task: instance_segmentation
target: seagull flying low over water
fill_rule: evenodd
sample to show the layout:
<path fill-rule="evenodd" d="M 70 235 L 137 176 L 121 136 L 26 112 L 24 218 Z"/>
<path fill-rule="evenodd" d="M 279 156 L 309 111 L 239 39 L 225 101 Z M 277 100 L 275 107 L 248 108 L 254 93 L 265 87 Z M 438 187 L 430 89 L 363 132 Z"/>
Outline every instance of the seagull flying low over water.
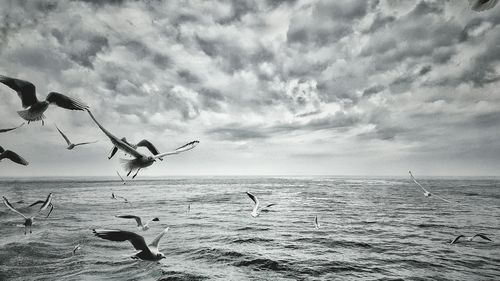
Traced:
<path fill-rule="evenodd" d="M 97 141 L 90 142 L 76 143 L 77 144 L 72 143 L 64 133 L 56 126 L 56 128 L 65 140 L 68 146 L 67 147 L 68 150 L 71 150 L 77 146 L 89 144 L 96 143 Z"/>
<path fill-rule="evenodd" d="M 30 108 L 26 110 L 18 111 L 19 116 L 29 123 L 33 121 L 40 121 L 44 124 L 43 120 L 45 117 L 43 113 L 45 112 L 50 104 L 54 104 L 62 108 L 73 110 L 83 110 L 88 108 L 87 105 L 77 100 L 56 92 L 50 92 L 44 101 L 39 101 L 36 96 L 36 88 L 32 83 L 19 79 L 11 78 L 6 76 L 0 75 L 0 83 L 2 83 L 16 91 L 22 102 L 23 108 Z"/>
<path fill-rule="evenodd" d="M 9 150 L 4 150 L 3 147 L 0 146 L 0 161 L 2 161 L 2 159 L 8 159 L 18 164 L 23 165 L 25 166 L 29 164 L 26 160 L 14 152 Z"/>
<path fill-rule="evenodd" d="M 132 147 L 132 148 L 136 149 L 139 147 L 146 147 L 153 155 L 157 155 L 160 154 L 156 147 L 150 142 L 148 140 L 144 139 L 139 142 L 136 144 L 135 145 L 128 142 L 124 136 L 121 140 L 125 143 Z M 108 157 L 108 159 L 110 159 L 115 155 L 118 150 L 119 149 L 115 146 L 114 146 L 111 151 Z M 161 158 L 157 158 L 162 161 L 164 160 Z"/>
<path fill-rule="evenodd" d="M 0 129 L 0 133 L 3 133 L 14 130 L 23 126 L 25 123 L 23 122 L 22 124 L 16 127 L 4 129 Z"/>
<path fill-rule="evenodd" d="M 169 228 L 165 228 L 148 246 L 146 243 L 144 237 L 140 235 L 133 232 L 118 230 L 113 230 L 93 229 L 93 233 L 98 237 L 104 239 L 112 241 L 129 241 L 137 251 L 138 250 L 140 251 L 131 257 L 134 259 L 139 259 L 151 261 L 158 261 L 164 258 L 166 258 L 164 254 L 160 252 L 158 248 L 160 240 L 167 232 Z"/>
<path fill-rule="evenodd" d="M 411 172 L 410 170 L 409 173 L 409 174 L 414 183 L 418 185 L 424 192 L 424 195 L 428 197 L 430 197 L 432 194 L 435 197 L 448 203 L 452 203 L 450 201 L 443 198 L 439 196 L 433 194 L 426 190 L 414 177 Z"/>
<path fill-rule="evenodd" d="M 261 212 L 268 212 L 267 208 L 268 208 L 277 204 L 270 204 L 266 206 L 263 208 L 259 208 L 260 204 L 260 203 L 257 197 L 254 195 L 248 192 L 245 193 L 251 198 L 254 203 L 254 207 L 251 213 L 252 218 L 253 217 L 256 217 L 260 215 Z"/>
<path fill-rule="evenodd" d="M 148 230 L 150 228 L 148 224 L 149 224 L 150 221 L 154 221 L 155 222 L 159 221 L 159 218 L 156 217 L 148 221 L 144 224 L 142 222 L 141 218 L 137 216 L 131 215 L 119 215 L 115 216 L 118 218 L 131 219 L 135 219 L 136 223 L 137 221 L 137 226 L 138 228 L 143 230 L 144 231 Z"/>
<path fill-rule="evenodd" d="M 186 144 L 170 152 L 161 153 L 154 156 L 147 156 L 141 153 L 128 144 L 123 141 L 119 139 L 108 131 L 96 120 L 91 111 L 87 109 L 87 111 L 92 119 L 98 126 L 107 136 L 113 144 L 117 148 L 134 157 L 134 158 L 130 160 L 122 159 L 122 162 L 125 168 L 128 172 L 127 176 L 129 176 L 132 171 L 136 170 L 136 172 L 132 178 L 135 178 L 140 170 L 147 167 L 152 165 L 156 160 L 165 156 L 177 154 L 193 149 L 200 141 L 193 141 Z"/>
<path fill-rule="evenodd" d="M 316 229 L 319 229 L 320 227 L 320 223 L 318 222 L 318 218 L 316 214 L 314 221 L 314 225 Z"/>
<path fill-rule="evenodd" d="M 498 3 L 498 0 L 469 0 L 469 4 L 472 10 L 480 12 L 483 11 L 491 9 Z"/>
<path fill-rule="evenodd" d="M 467 239 L 464 235 L 460 235 L 453 239 L 450 243 L 451 244 L 453 244 L 458 243 L 460 238 L 466 238 L 467 240 L 468 241 L 472 241 L 475 237 L 479 237 L 485 240 L 491 241 L 493 241 L 484 234 L 482 233 L 478 233 L 474 235 L 475 236 L 467 237 Z"/>
<path fill-rule="evenodd" d="M 43 204 L 46 202 L 42 200 L 39 200 L 35 202 L 28 206 L 28 207 L 32 207 L 39 204 Z M 51 208 L 47 215 L 46 216 L 47 219 L 50 215 L 54 208 L 53 204 L 50 201 L 49 205 Z"/>
<path fill-rule="evenodd" d="M 77 250 L 80 250 L 81 248 L 80 244 L 79 244 L 75 246 L 72 251 L 73 255 L 75 255 Z"/>
<path fill-rule="evenodd" d="M 124 201 L 124 203 L 128 203 L 131 204 L 125 197 L 121 196 L 116 196 L 113 192 L 111 195 L 111 199 L 116 200 L 119 198 L 123 199 Z"/>
<path fill-rule="evenodd" d="M 28 227 L 30 231 L 31 234 L 32 232 L 31 228 L 33 224 L 33 222 L 35 217 L 48 207 L 51 203 L 52 197 L 52 193 L 50 193 L 47 198 L 42 205 L 37 213 L 32 216 L 28 217 L 28 216 L 23 214 L 14 208 L 9 202 L 6 197 L 3 197 L 3 201 L 6 206 L 12 211 L 18 214 L 24 218 L 25 220 L 24 225 L 23 223 L 24 229 L 24 233 L 26 236 L 26 231 Z"/>
<path fill-rule="evenodd" d="M 121 180 L 124 186 L 125 184 L 126 186 L 126 182 L 123 178 L 119 173 L 120 172 L 116 171 L 117 174 Z"/>

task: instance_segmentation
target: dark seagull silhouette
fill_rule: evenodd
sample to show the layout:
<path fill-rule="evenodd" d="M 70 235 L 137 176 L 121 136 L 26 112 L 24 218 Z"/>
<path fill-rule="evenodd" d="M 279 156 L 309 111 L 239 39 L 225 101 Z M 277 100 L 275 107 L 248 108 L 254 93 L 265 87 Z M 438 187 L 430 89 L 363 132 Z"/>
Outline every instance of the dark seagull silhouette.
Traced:
<path fill-rule="evenodd" d="M 166 258 L 164 254 L 160 252 L 158 248 L 160 240 L 167 232 L 169 228 L 165 228 L 148 246 L 146 243 L 144 237 L 140 235 L 133 232 L 118 230 L 113 230 L 93 229 L 93 233 L 98 237 L 104 239 L 112 241 L 119 241 L 117 242 L 129 241 L 138 252 L 130 258 L 139 259 L 151 261 L 158 261 L 164 258 Z"/>
<path fill-rule="evenodd" d="M 67 147 L 68 150 L 71 150 L 77 146 L 79 146 L 89 144 L 95 143 L 98 141 L 88 142 L 76 143 L 72 143 L 66 135 L 56 126 L 56 128 L 65 140 L 68 146 Z"/>
<path fill-rule="evenodd" d="M 36 96 L 36 89 L 34 85 L 27 81 L 0 75 L 0 82 L 16 91 L 22 102 L 23 108 L 29 108 L 26 110 L 18 111 L 18 115 L 29 123 L 33 121 L 40 121 L 44 124 L 43 120 L 45 117 L 43 113 L 45 112 L 50 104 L 54 104 L 62 108 L 73 110 L 83 110 L 88 108 L 87 105 L 77 100 L 56 92 L 50 92 L 44 101 L 39 101 Z"/>
<path fill-rule="evenodd" d="M 8 159 L 18 164 L 23 165 L 25 166 L 29 164 L 27 161 L 16 153 L 12 151 L 8 150 L 4 150 L 3 147 L 0 146 L 0 161 L 2 161 L 2 159 Z"/>
<path fill-rule="evenodd" d="M 452 240 L 451 240 L 450 244 L 453 244 L 458 243 L 461 238 L 466 238 L 468 242 L 469 241 L 472 241 L 475 237 L 479 237 L 485 240 L 491 241 L 493 241 L 484 234 L 482 233 L 478 233 L 473 236 L 469 237 L 467 237 L 464 235 L 459 235 Z"/>
<path fill-rule="evenodd" d="M 91 111 L 87 109 L 87 111 L 92 119 L 103 132 L 109 138 L 113 145 L 127 154 L 128 154 L 135 158 L 129 160 L 125 159 L 122 159 L 122 163 L 125 169 L 128 171 L 127 176 L 129 176 L 133 170 L 137 171 L 132 178 L 135 178 L 140 170 L 147 167 L 151 166 L 158 159 L 168 155 L 172 155 L 187 151 L 193 149 L 200 141 L 193 141 L 186 144 L 178 148 L 173 151 L 163 153 L 153 156 L 149 156 L 145 155 L 138 151 L 127 143 L 118 138 L 112 134 L 107 130 L 96 120 Z"/>
<path fill-rule="evenodd" d="M 24 227 L 24 234 L 26 235 L 27 228 L 29 228 L 30 233 L 33 233 L 31 229 L 34 221 L 34 218 L 44 210 L 51 204 L 52 197 L 52 193 L 50 193 L 40 208 L 39 211 L 32 216 L 28 216 L 20 212 L 13 207 L 9 202 L 6 197 L 3 197 L 3 201 L 4 203 L 10 210 L 23 217 L 25 221 L 23 225 Z"/>

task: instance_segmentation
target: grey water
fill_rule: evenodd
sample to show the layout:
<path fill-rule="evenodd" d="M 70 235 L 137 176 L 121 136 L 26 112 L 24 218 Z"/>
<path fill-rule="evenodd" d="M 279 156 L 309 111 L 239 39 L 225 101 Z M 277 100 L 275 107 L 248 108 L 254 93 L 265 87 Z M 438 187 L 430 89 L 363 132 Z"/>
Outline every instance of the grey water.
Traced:
<path fill-rule="evenodd" d="M 419 179 L 421 183 L 432 192 L 453 202 L 448 204 L 436 198 L 423 196 L 422 191 L 407 178 L 331 177 L 188 177 L 130 181 L 125 185 L 112 178 L 66 179 L 0 179 L 0 194 L 23 212 L 36 212 L 36 208 L 26 208 L 30 203 L 46 198 L 49 192 L 53 193 L 54 212 L 46 219 L 46 211 L 35 219 L 32 234 L 24 235 L 24 229 L 17 226 L 24 220 L 1 204 L 0 209 L 0 280 L 308 280 L 500 280 L 500 179 L 454 178 Z M 127 242 L 112 242 L 92 236 L 92 228 L 120 229 L 138 232 L 149 242 L 167 226 L 169 230 L 160 243 L 160 250 L 168 257 L 157 263 L 130 259 L 135 249 Z M 160 221 L 146 231 L 138 230 L 132 220 L 114 218 L 120 214 L 135 214 L 147 219 L 159 217 Z M 262 204 L 276 203 L 272 210 L 256 218 L 250 216 L 253 204 L 245 191 L 257 195 Z M 494 242 L 477 239 L 452 245 L 448 242 L 458 234 L 472 235 L 478 232 L 487 234 Z M 130 203 L 111 199 L 111 192 L 128 199 Z M 313 222 L 316 214 L 322 227 L 315 230 Z M 72 255 L 72 249 L 78 243 L 83 248 Z"/>

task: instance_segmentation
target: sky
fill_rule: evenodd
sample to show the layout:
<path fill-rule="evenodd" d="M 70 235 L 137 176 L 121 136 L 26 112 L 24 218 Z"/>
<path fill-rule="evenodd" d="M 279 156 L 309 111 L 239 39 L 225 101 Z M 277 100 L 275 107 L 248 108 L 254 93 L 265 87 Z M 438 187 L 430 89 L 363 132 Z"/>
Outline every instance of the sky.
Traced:
<path fill-rule="evenodd" d="M 86 102 L 98 120 L 111 132 L 132 142 L 148 139 L 161 151 L 168 151 L 192 140 L 201 141 L 194 150 L 169 157 L 140 172 L 140 176 L 211 175 L 406 175 L 409 169 L 416 175 L 469 176 L 499 175 L 500 162 L 500 6 L 481 12 L 471 11 L 468 1 L 359 1 L 355 0 L 333 1 L 125 1 L 24 1 L 9 0 L 0 2 L 0 74 L 30 81 L 35 85 L 40 100 L 53 90 Z M 118 157 L 106 159 L 112 145 L 85 112 L 65 110 L 52 105 L 46 113 L 45 126 L 37 122 L 0 135 L 0 146 L 15 151 L 31 163 L 25 167 L 5 160 L 0 163 L 0 177 L 21 176 L 114 176 L 116 171 L 124 173 Z M 12 127 L 24 122 L 15 111 L 22 110 L 20 99 L 12 89 L 0 84 L 0 128 Z M 68 151 L 54 123 L 74 142 L 99 140 L 96 144 Z"/>

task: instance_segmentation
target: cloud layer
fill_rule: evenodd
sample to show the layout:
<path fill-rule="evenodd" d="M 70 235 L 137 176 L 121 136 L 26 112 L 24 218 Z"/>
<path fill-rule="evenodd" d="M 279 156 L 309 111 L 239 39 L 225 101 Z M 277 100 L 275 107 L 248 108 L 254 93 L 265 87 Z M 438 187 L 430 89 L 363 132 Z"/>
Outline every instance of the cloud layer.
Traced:
<path fill-rule="evenodd" d="M 469 10 L 468 1 L 243 1 L 124 1 L 10 1 L 0 4 L 0 74 L 25 79 L 34 83 L 41 99 L 51 90 L 77 97 L 88 103 L 98 119 L 117 135 L 136 141 L 146 137 L 164 151 L 194 139 L 202 141 L 198 148 L 147 170 L 146 175 L 201 174 L 401 174 L 412 168 L 424 174 L 475 175 L 495 174 L 500 167 L 500 147 L 499 143 L 500 109 L 500 17 L 497 8 L 480 13 Z M 119 164 L 106 158 L 110 144 L 84 113 L 54 109 L 47 113 L 47 125 L 31 124 L 16 131 L 0 135 L 0 145 L 18 152 L 32 163 L 24 169 L 3 161 L 0 176 L 37 175 L 112 175 Z M 21 109 L 19 98 L 7 87 L 0 84 L 0 126 L 9 128 L 22 122 L 15 112 Z M 65 151 L 63 142 L 53 126 L 54 122 L 76 141 L 101 139 L 97 145 L 70 152 Z"/>

